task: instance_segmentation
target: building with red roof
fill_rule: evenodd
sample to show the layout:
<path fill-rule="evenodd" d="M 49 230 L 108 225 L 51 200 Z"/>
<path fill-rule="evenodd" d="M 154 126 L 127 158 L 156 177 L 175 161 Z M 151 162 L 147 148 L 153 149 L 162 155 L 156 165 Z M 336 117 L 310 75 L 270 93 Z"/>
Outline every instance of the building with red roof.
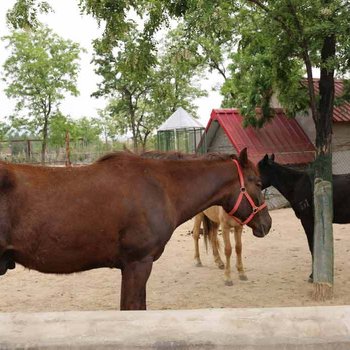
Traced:
<path fill-rule="evenodd" d="M 269 154 L 274 153 L 277 162 L 284 164 L 307 164 L 313 161 L 315 156 L 315 148 L 307 135 L 295 119 L 287 118 L 281 109 L 274 109 L 275 117 L 260 129 L 256 129 L 252 127 L 242 127 L 243 118 L 237 109 L 214 109 L 211 114 L 210 119 L 206 128 L 206 135 L 207 151 L 211 152 L 234 153 L 238 153 L 247 146 L 249 158 L 256 163 L 267 153 Z"/>
<path fill-rule="evenodd" d="M 315 126 L 311 114 L 305 115 L 300 114 L 295 118 L 288 118 L 278 106 L 278 101 L 275 101 L 272 107 L 275 116 L 259 130 L 252 127 L 243 128 L 243 117 L 237 109 L 213 109 L 206 128 L 206 150 L 209 152 L 238 153 L 245 147 L 247 147 L 249 156 L 253 161 L 257 162 L 267 153 L 269 154 L 274 153 L 277 162 L 288 165 L 292 165 L 303 166 L 313 161 L 315 156 L 315 149 L 314 145 L 315 137 Z M 350 173 L 350 103 L 346 102 L 341 105 L 334 108 L 332 145 L 333 153 L 333 173 L 337 174 L 342 173 Z M 343 80 L 335 80 L 335 92 L 337 97 L 341 96 L 343 92 Z M 318 92 L 318 80 L 315 78 L 315 83 L 316 92 Z"/>

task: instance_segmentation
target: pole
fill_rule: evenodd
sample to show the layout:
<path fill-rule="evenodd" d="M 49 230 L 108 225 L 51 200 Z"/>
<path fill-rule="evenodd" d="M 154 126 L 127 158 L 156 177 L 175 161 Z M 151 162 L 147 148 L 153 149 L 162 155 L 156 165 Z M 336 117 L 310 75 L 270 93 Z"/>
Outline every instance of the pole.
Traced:
<path fill-rule="evenodd" d="M 65 143 L 66 145 L 66 158 L 65 165 L 66 167 L 70 167 L 71 166 L 70 155 L 70 137 L 69 132 L 67 129 L 66 131 Z"/>

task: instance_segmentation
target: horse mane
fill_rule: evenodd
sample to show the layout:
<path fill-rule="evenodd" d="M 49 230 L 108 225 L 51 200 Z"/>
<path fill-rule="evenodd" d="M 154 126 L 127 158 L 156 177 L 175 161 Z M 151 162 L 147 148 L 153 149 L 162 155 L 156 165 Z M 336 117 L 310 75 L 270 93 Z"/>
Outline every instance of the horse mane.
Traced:
<path fill-rule="evenodd" d="M 187 159 L 194 159 L 198 158 L 198 155 L 194 154 L 188 154 L 176 151 L 163 152 L 161 151 L 154 150 L 150 151 L 147 151 L 140 153 L 141 158 L 160 159 L 176 160 Z"/>
<path fill-rule="evenodd" d="M 115 160 L 116 159 L 120 160 L 129 157 L 141 158 L 145 159 L 164 160 L 219 160 L 238 159 L 236 154 L 227 154 L 212 152 L 201 155 L 191 153 L 189 154 L 176 151 L 164 152 L 155 150 L 151 151 L 147 151 L 139 153 L 135 153 L 127 149 L 123 151 L 117 151 L 108 153 L 99 158 L 96 162 L 97 163 Z"/>
<path fill-rule="evenodd" d="M 95 163 L 99 163 L 117 159 L 121 159 L 131 157 L 137 157 L 137 154 L 134 153 L 129 151 L 115 151 L 106 154 L 102 156 L 95 161 Z"/>
<path fill-rule="evenodd" d="M 187 160 L 191 159 L 196 160 L 201 160 L 205 159 L 210 160 L 218 160 L 237 159 L 237 156 L 234 154 L 225 154 L 216 152 L 212 152 L 203 154 L 185 153 L 174 151 L 165 152 L 161 151 L 154 150 L 152 151 L 147 151 L 140 154 L 142 158 L 158 159 L 171 160 Z"/>

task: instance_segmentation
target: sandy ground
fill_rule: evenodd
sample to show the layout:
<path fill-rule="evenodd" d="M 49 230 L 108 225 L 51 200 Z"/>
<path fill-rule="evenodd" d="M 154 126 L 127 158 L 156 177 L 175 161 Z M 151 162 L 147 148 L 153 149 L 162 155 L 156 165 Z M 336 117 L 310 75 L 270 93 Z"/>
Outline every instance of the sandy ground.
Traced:
<path fill-rule="evenodd" d="M 311 295 L 314 286 L 306 281 L 310 272 L 311 261 L 304 232 L 300 223 L 291 209 L 278 209 L 270 212 L 273 220 L 273 225 L 269 235 L 264 238 L 255 238 L 249 228 L 245 228 L 243 236 L 243 259 L 248 281 L 240 281 L 236 273 L 233 274 L 234 285 L 230 287 L 224 285 L 223 272 L 214 265 L 212 254 L 206 254 L 202 240 L 200 242 L 203 267 L 195 267 L 193 257 L 193 241 L 189 231 L 192 227 L 192 221 L 188 221 L 176 230 L 161 257 L 154 265 L 147 290 L 148 309 L 187 309 L 237 307 L 301 306 L 320 305 L 350 305 L 350 225 L 334 225 L 335 249 L 335 279 L 334 298 L 330 301 L 317 303 L 313 301 Z M 47 275 L 25 269 L 17 264 L 17 268 L 0 277 L 0 312 L 33 311 L 94 310 L 104 310 L 119 309 L 120 284 L 121 280 L 120 271 L 111 269 L 99 269 L 71 275 Z M 231 265 L 235 268 L 233 255 Z"/>

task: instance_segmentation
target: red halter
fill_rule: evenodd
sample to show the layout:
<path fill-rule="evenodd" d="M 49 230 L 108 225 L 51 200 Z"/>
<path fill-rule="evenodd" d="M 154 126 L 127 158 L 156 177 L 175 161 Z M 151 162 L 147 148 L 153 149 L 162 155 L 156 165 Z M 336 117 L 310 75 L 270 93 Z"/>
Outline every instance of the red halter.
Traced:
<path fill-rule="evenodd" d="M 264 202 L 262 205 L 258 206 L 255 205 L 254 201 L 246 190 L 244 183 L 244 180 L 242 171 L 238 161 L 234 159 L 233 162 L 236 164 L 238 172 L 240 183 L 240 192 L 234 207 L 233 208 L 228 214 L 229 215 L 233 217 L 239 224 L 244 225 L 250 222 L 257 213 L 267 206 L 268 205 Z M 249 202 L 252 208 L 252 212 L 246 220 L 242 221 L 238 218 L 232 215 L 238 210 L 243 198 L 243 196 L 245 196 Z"/>

